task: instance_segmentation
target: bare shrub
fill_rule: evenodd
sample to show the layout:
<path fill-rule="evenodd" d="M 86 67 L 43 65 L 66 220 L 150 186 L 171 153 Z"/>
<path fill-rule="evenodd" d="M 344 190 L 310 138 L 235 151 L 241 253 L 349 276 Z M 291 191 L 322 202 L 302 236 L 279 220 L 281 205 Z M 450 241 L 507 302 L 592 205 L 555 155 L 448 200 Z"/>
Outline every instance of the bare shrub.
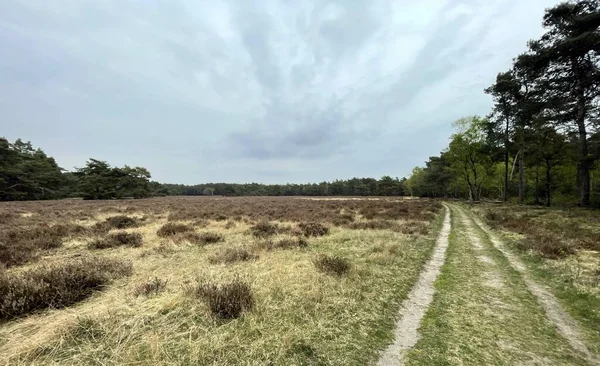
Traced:
<path fill-rule="evenodd" d="M 200 234 L 199 235 L 199 242 L 202 244 L 211 244 L 220 242 L 224 241 L 224 236 L 218 233 L 212 232 L 204 232 Z"/>
<path fill-rule="evenodd" d="M 0 232 L 0 263 L 2 263 L 7 267 L 21 265 L 31 261 L 37 258 L 40 251 L 59 248 L 67 237 L 86 232 L 86 229 L 82 225 L 66 224 L 51 225 L 45 224 L 29 226 L 22 227 L 16 226 L 4 231 Z"/>
<path fill-rule="evenodd" d="M 118 215 L 120 216 L 116 216 L 110 217 L 105 220 L 108 225 L 112 228 L 119 229 L 131 228 L 139 226 L 139 221 L 134 218 L 128 216 L 122 215 Z"/>
<path fill-rule="evenodd" d="M 525 251 L 532 251 L 536 252 L 543 257 L 551 259 L 555 259 L 562 258 L 575 253 L 575 249 L 568 241 L 563 238 L 546 235 L 539 235 L 535 236 L 529 236 L 517 243 L 518 248 Z"/>
<path fill-rule="evenodd" d="M 216 317 L 222 319 L 232 319 L 239 318 L 243 312 L 251 311 L 255 304 L 255 302 L 250 285 L 237 276 L 232 282 L 219 285 L 209 282 L 200 282 L 195 286 L 191 288 L 193 294 L 206 302 L 212 314 Z"/>
<path fill-rule="evenodd" d="M 280 226 L 275 223 L 265 221 L 261 221 L 252 226 L 250 230 L 253 236 L 258 237 L 266 237 L 275 235 L 280 232 Z"/>
<path fill-rule="evenodd" d="M 294 238 L 286 238 L 280 239 L 280 240 L 273 243 L 273 249 L 290 249 L 297 248 L 306 247 L 308 246 L 308 242 L 305 238 L 301 237 L 296 237 Z"/>
<path fill-rule="evenodd" d="M 298 224 L 298 226 L 304 236 L 309 237 L 313 236 L 315 237 L 327 235 L 329 232 L 329 228 L 317 222 L 302 222 Z"/>
<path fill-rule="evenodd" d="M 210 263 L 215 264 L 221 263 L 224 264 L 237 262 L 242 261 L 256 260 L 258 256 L 251 253 L 245 248 L 226 248 L 226 249 L 210 257 L 209 260 Z"/>
<path fill-rule="evenodd" d="M 16 274 L 9 274 L 5 272 L 0 272 L 0 319 L 9 319 L 38 310 L 49 308 L 59 308 L 71 305 L 86 298 L 96 290 L 100 289 L 114 279 L 130 275 L 132 271 L 132 266 L 130 262 L 119 260 L 103 258 L 86 258 L 64 262 L 59 264 L 47 265 Z"/>
<path fill-rule="evenodd" d="M 382 230 L 391 229 L 395 230 L 398 228 L 398 224 L 394 221 L 382 220 L 371 220 L 367 221 L 354 222 L 346 226 L 351 229 L 361 230 Z"/>
<path fill-rule="evenodd" d="M 346 275 L 350 270 L 351 266 L 349 262 L 344 258 L 337 256 L 326 255 L 322 255 L 318 258 L 314 262 L 315 267 L 322 272 L 338 276 Z"/>
<path fill-rule="evenodd" d="M 162 279 L 155 277 L 147 281 L 140 284 L 135 288 L 134 293 L 135 296 L 146 296 L 157 295 L 163 291 L 166 287 L 168 280 L 166 279 Z"/>
<path fill-rule="evenodd" d="M 428 233 L 428 227 L 426 223 L 422 222 L 407 222 L 401 227 L 400 231 L 405 234 L 409 235 L 413 235 L 417 234 L 422 235 L 427 235 Z"/>
<path fill-rule="evenodd" d="M 94 240 L 88 243 L 88 247 L 91 249 L 102 249 L 113 248 L 123 246 L 135 247 L 139 247 L 143 245 L 142 235 L 138 233 L 117 232 L 110 234 L 103 238 Z"/>
<path fill-rule="evenodd" d="M 167 237 L 174 236 L 181 233 L 189 232 L 193 232 L 194 228 L 188 225 L 183 224 L 179 224 L 171 222 L 170 221 L 157 230 L 157 236 L 162 237 Z"/>

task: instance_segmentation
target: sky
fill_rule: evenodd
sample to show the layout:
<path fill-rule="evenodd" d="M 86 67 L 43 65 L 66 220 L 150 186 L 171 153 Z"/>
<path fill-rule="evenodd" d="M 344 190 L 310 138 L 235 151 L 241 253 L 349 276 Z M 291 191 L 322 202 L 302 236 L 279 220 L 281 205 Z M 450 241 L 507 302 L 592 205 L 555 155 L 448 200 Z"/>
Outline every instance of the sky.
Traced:
<path fill-rule="evenodd" d="M 83 166 L 89 157 L 106 161 L 113 165 L 145 166 L 156 181 L 189 184 L 212 182 L 302 183 L 355 177 L 408 176 L 413 168 L 445 148 L 452 133 L 451 122 L 463 116 L 488 114 L 493 102 L 482 90 L 492 84 L 498 72 L 509 70 L 513 58 L 526 50 L 527 40 L 541 36 L 543 11 L 559 2 L 546 0 L 380 0 L 364 1 L 278 0 L 181 1 L 169 0 L 1 0 L 0 5 L 0 133 L 11 141 L 20 137 L 41 148 L 67 170 Z"/>

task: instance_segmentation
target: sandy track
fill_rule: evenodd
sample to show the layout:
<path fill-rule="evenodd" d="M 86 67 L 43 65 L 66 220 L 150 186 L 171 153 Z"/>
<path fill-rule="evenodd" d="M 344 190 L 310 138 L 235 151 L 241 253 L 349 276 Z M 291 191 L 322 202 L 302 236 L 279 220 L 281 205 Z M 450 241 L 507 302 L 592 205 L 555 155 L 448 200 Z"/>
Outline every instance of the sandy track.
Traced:
<path fill-rule="evenodd" d="M 576 321 L 567 313 L 563 310 L 555 297 L 549 292 L 533 281 L 529 276 L 525 265 L 516 255 L 509 251 L 501 240 L 484 224 L 478 218 L 459 207 L 453 206 L 463 215 L 468 216 L 490 239 L 494 247 L 498 250 L 505 256 L 512 267 L 519 272 L 528 289 L 537 299 L 544 309 L 547 317 L 555 324 L 559 332 L 569 343 L 572 348 L 584 355 L 590 364 L 596 365 L 600 365 L 600 361 L 592 355 L 583 341 L 583 337 Z"/>
<path fill-rule="evenodd" d="M 441 268 L 444 263 L 446 251 L 449 242 L 448 238 L 451 230 L 450 213 L 449 207 L 445 206 L 445 216 L 442 228 L 438 237 L 436 243 L 432 257 L 424 267 L 417 282 L 402 305 L 400 312 L 400 319 L 397 324 L 395 332 L 395 341 L 385 350 L 380 359 L 378 365 L 381 366 L 395 366 L 404 364 L 403 359 L 405 352 L 410 349 L 416 344 L 420 337 L 418 330 L 421 321 L 433 299 L 434 291 L 434 283 L 438 276 Z"/>

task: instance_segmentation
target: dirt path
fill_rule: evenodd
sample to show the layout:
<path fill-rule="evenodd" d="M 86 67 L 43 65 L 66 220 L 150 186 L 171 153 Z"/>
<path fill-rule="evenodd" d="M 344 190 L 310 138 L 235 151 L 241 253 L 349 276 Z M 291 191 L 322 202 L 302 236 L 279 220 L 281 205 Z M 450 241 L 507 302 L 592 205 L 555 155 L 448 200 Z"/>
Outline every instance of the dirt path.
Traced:
<path fill-rule="evenodd" d="M 418 330 L 422 319 L 429 306 L 432 301 L 434 293 L 434 283 L 439 274 L 445 259 L 446 250 L 448 246 L 448 238 L 451 230 L 450 213 L 449 208 L 445 205 L 445 216 L 442 228 L 438 237 L 436 243 L 432 257 L 425 266 L 417 282 L 402 305 L 400 312 L 400 319 L 396 326 L 395 335 L 395 341 L 385 350 L 380 359 L 378 365 L 383 366 L 389 366 L 404 365 L 403 361 L 404 353 L 415 345 L 420 337 Z"/>
<path fill-rule="evenodd" d="M 538 302 L 544 308 L 547 318 L 554 323 L 558 331 L 568 342 L 573 349 L 583 354 L 590 364 L 596 365 L 600 365 L 600 360 L 594 357 L 588 349 L 583 341 L 583 337 L 577 322 L 567 313 L 563 310 L 555 297 L 549 292 L 537 284 L 531 279 L 523 262 L 514 254 L 509 251 L 501 240 L 478 218 L 462 209 L 463 208 L 452 206 L 462 215 L 468 216 L 467 222 L 467 229 L 470 225 L 468 222 L 472 220 L 488 237 L 494 247 L 503 254 L 512 268 L 519 272 L 528 289 L 536 298 Z M 477 241 L 480 239 L 473 239 Z"/>

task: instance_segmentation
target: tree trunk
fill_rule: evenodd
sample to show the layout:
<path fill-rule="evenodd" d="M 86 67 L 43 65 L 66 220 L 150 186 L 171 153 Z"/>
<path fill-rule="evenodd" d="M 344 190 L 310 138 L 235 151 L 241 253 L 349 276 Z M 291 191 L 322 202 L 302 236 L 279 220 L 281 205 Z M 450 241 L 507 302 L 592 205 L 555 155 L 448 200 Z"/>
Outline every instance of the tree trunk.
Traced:
<path fill-rule="evenodd" d="M 546 206 L 550 208 L 551 202 L 551 167 L 550 163 L 548 159 L 546 159 Z"/>
<path fill-rule="evenodd" d="M 539 169 L 536 165 L 535 178 L 535 182 L 534 201 L 535 205 L 539 205 L 540 204 L 539 195 Z"/>
<path fill-rule="evenodd" d="M 505 145 L 504 168 L 504 184 L 503 201 L 506 202 L 508 201 L 508 193 L 509 171 L 509 120 L 510 119 L 506 118 L 505 135 Z"/>
<path fill-rule="evenodd" d="M 524 160 L 524 148 L 521 148 L 521 153 L 519 156 L 519 167 L 518 165 L 519 171 L 519 202 L 520 204 L 524 204 L 525 198 L 525 179 L 524 175 L 525 171 Z"/>
<path fill-rule="evenodd" d="M 587 142 L 587 134 L 585 122 L 586 112 L 586 99 L 585 92 L 582 86 L 582 80 L 586 77 L 580 70 L 578 60 L 574 58 L 572 61 L 573 70 L 577 78 L 575 90 L 577 100 L 576 109 L 576 122 L 578 129 L 579 160 L 577 165 L 579 186 L 580 190 L 580 206 L 590 206 L 590 164 L 588 147 Z"/>

